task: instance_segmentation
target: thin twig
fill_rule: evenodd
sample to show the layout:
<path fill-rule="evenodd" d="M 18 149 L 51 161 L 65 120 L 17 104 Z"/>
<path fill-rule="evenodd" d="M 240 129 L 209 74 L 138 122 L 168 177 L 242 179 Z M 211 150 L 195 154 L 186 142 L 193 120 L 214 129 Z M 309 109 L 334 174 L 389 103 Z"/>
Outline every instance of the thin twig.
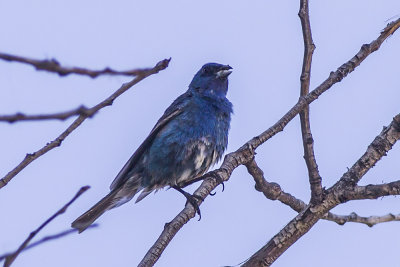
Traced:
<path fill-rule="evenodd" d="M 107 67 L 101 70 L 92 70 L 84 68 L 78 67 L 64 67 L 55 59 L 38 60 L 4 53 L 0 53 L 0 59 L 7 61 L 13 62 L 17 62 L 27 64 L 33 66 L 36 70 L 40 70 L 49 72 L 56 73 L 60 76 L 66 76 L 71 74 L 75 74 L 87 76 L 95 78 L 101 75 L 116 75 L 135 76 L 142 75 L 145 70 L 141 69 L 134 69 L 126 71 L 117 71 Z"/>
<path fill-rule="evenodd" d="M 318 170 L 318 166 L 315 157 L 313 145 L 314 141 L 312 135 L 310 125 L 310 119 L 309 106 L 307 105 L 300 113 L 301 130 L 304 150 L 304 157 L 308 170 L 311 193 L 311 203 L 319 203 L 322 199 L 322 180 Z M 304 42 L 304 51 L 302 71 L 300 78 L 301 82 L 300 97 L 307 95 L 309 91 L 311 70 L 312 58 L 315 47 L 312 37 L 309 15 L 309 9 L 308 0 L 300 0 L 300 9 L 298 14 L 301 22 Z"/>
<path fill-rule="evenodd" d="M 39 231 L 40 231 L 48 224 L 58 216 L 64 213 L 71 204 L 81 195 L 91 187 L 87 186 L 84 186 L 78 191 L 74 197 L 59 210 L 53 215 L 49 218 L 35 230 L 29 234 L 28 238 L 23 242 L 15 252 L 8 256 L 6 258 L 4 265 L 4 267 L 9 267 L 20 253 L 23 250 L 27 247 L 29 243 L 36 235 Z"/>
<path fill-rule="evenodd" d="M 19 121 L 27 121 L 48 120 L 65 120 L 71 117 L 79 115 L 84 115 L 88 114 L 89 110 L 89 109 L 84 106 L 79 107 L 69 111 L 62 112 L 51 114 L 28 115 L 22 113 L 18 113 L 11 115 L 0 115 L 0 121 L 11 123 L 13 123 Z M 92 117 L 95 114 L 91 114 Z"/>
<path fill-rule="evenodd" d="M 400 221 L 400 214 L 396 214 L 396 215 L 391 213 L 381 216 L 375 216 L 363 217 L 354 212 L 353 212 L 349 215 L 338 215 L 330 213 L 327 219 L 334 221 L 341 225 L 344 225 L 345 223 L 352 222 L 364 224 L 370 227 L 372 227 L 377 224 L 386 222 L 399 221 Z"/>
<path fill-rule="evenodd" d="M 107 98 L 98 104 L 89 109 L 83 114 L 82 114 L 62 133 L 55 139 L 47 144 L 36 152 L 29 154 L 12 170 L 4 177 L 0 181 L 0 189 L 5 186 L 22 170 L 27 166 L 33 161 L 46 153 L 51 150 L 61 145 L 65 138 L 79 126 L 87 119 L 104 107 L 112 105 L 114 100 L 119 96 L 125 92 L 134 85 L 149 76 L 155 74 L 164 69 L 168 66 L 170 59 L 164 59 L 156 64 L 156 66 L 150 69 L 143 70 L 142 74 L 139 75 L 131 81 L 122 85 L 120 88 Z"/>
<path fill-rule="evenodd" d="M 255 149 L 276 134 L 282 131 L 291 120 L 303 109 L 335 84 L 339 82 L 350 73 L 368 57 L 372 53 L 379 49 L 383 42 L 400 27 L 400 18 L 390 24 L 383 30 L 378 38 L 367 45 L 363 45 L 358 53 L 351 59 L 329 75 L 329 77 L 320 85 L 306 96 L 300 98 L 296 105 L 291 108 L 280 120 L 271 127 L 259 135 L 250 140 L 236 151 L 226 155 L 220 168 L 214 171 L 214 174 L 219 176 L 220 179 L 212 178 L 207 178 L 194 193 L 204 199 L 218 186 L 220 182 L 229 180 L 234 169 L 241 165 L 248 163 L 254 156 Z M 166 224 L 160 236 L 146 254 L 139 264 L 140 267 L 150 266 L 154 265 L 177 232 L 195 215 L 195 211 L 191 205 L 186 205 L 184 209 L 169 223 Z M 206 173 L 202 178 L 209 177 Z M 312 226 L 318 219 L 315 222 L 311 221 Z M 184 183 L 177 186 L 185 185 Z M 274 260 L 280 255 L 279 253 Z M 291 241 L 288 245 L 292 245 Z"/>
<path fill-rule="evenodd" d="M 69 229 L 62 232 L 52 235 L 47 236 L 37 241 L 30 244 L 24 248 L 21 252 L 22 252 L 35 247 L 43 243 L 57 239 L 61 238 L 70 234 L 78 232 L 78 230 L 76 229 Z M 6 257 L 8 257 L 14 253 L 5 253 L 7 254 L 0 255 L 0 262 L 4 260 L 5 260 Z M 88 229 L 98 227 L 98 224 L 93 224 L 88 227 Z"/>

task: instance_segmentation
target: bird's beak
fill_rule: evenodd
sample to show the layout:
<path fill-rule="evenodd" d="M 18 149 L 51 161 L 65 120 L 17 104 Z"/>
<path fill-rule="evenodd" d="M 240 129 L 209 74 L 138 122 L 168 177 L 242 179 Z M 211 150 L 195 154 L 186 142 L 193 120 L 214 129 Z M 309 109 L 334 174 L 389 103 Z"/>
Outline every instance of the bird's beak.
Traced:
<path fill-rule="evenodd" d="M 220 70 L 215 74 L 217 74 L 217 78 L 225 78 L 229 76 L 232 72 L 232 67 L 231 67 L 228 65 L 225 66 Z"/>

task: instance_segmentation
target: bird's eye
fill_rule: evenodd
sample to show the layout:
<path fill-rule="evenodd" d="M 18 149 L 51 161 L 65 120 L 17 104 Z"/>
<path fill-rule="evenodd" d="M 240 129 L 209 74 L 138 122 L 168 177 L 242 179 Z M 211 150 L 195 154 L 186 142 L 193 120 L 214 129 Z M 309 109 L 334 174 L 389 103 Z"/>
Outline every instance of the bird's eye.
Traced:
<path fill-rule="evenodd" d="M 205 67 L 202 72 L 204 74 L 208 74 L 210 71 L 210 69 L 206 67 Z"/>

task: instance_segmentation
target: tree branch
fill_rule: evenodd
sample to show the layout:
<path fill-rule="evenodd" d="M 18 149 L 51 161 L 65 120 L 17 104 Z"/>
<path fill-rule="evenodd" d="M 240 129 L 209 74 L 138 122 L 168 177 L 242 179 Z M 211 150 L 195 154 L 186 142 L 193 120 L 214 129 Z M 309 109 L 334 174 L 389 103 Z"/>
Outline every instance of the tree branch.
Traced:
<path fill-rule="evenodd" d="M 348 222 L 353 222 L 358 223 L 365 224 L 370 227 L 372 227 L 377 224 L 387 222 L 396 221 L 400 221 L 400 214 L 395 215 L 391 213 L 381 216 L 375 216 L 363 217 L 354 212 L 353 212 L 349 215 L 338 215 L 331 213 L 330 212 L 326 219 L 334 221 L 341 225 L 343 225 Z"/>
<path fill-rule="evenodd" d="M 392 147 L 396 141 L 400 139 L 400 113 L 393 118 L 393 120 L 390 125 L 383 130 L 374 140 L 371 145 L 368 146 L 367 151 L 342 177 L 337 183 L 327 190 L 325 197 L 321 203 L 315 204 L 310 204 L 303 210 L 264 246 L 251 257 L 248 262 L 242 265 L 243 267 L 252 266 L 269 266 L 288 248 L 312 228 L 314 224 L 333 208 L 342 203 L 352 200 L 350 192 L 354 191 L 355 184 L 347 182 L 350 180 L 346 177 L 354 177 L 349 181 L 360 180 L 365 173 L 375 165 Z M 365 187 L 359 187 L 361 191 L 376 192 L 378 187 L 370 186 Z M 384 189 L 382 187 L 382 192 L 386 190 L 399 192 L 399 188 L 394 188 L 393 183 Z M 360 162 L 368 164 L 360 168 Z M 370 190 L 371 188 L 376 190 Z"/>
<path fill-rule="evenodd" d="M 335 72 L 331 72 L 328 78 L 321 84 L 307 95 L 303 97 L 300 97 L 299 101 L 276 123 L 271 127 L 245 144 L 244 146 L 248 146 L 253 150 L 265 142 L 273 136 L 284 129 L 285 126 L 307 105 L 314 101 L 322 94 L 329 89 L 335 84 L 341 81 L 365 60 L 369 55 L 378 50 L 384 41 L 400 27 L 400 19 L 397 20 L 387 25 L 376 40 L 373 41 L 369 44 L 364 44 L 356 55 L 338 68 Z"/>
<path fill-rule="evenodd" d="M 47 120 L 65 120 L 71 117 L 79 115 L 87 115 L 90 111 L 91 110 L 84 106 L 81 106 L 77 108 L 69 111 L 51 114 L 27 115 L 22 113 L 18 113 L 11 115 L 0 115 L 0 121 L 11 123 L 13 123 L 19 121 L 26 121 Z M 91 116 L 95 115 L 94 114 L 94 113 L 90 115 Z"/>
<path fill-rule="evenodd" d="M 260 167 L 257 164 L 254 158 L 245 165 L 250 175 L 253 177 L 256 184 L 255 187 L 256 190 L 263 193 L 268 199 L 273 200 L 278 200 L 284 204 L 290 207 L 295 211 L 300 212 L 305 209 L 307 205 L 301 200 L 288 193 L 284 192 L 281 188 L 279 184 L 273 182 L 269 182 L 265 179 L 264 174 Z"/>
<path fill-rule="evenodd" d="M 4 265 L 4 267 L 9 267 L 20 253 L 23 250 L 27 247 L 29 243 L 36 235 L 39 231 L 40 231 L 48 224 L 58 216 L 64 213 L 71 204 L 81 195 L 91 187 L 88 186 L 84 186 L 78 191 L 74 197 L 59 210 L 36 229 L 35 231 L 31 232 L 27 239 L 23 242 L 15 252 L 10 255 L 7 256 Z"/>
<path fill-rule="evenodd" d="M 345 199 L 346 201 L 353 200 L 372 199 L 376 199 L 385 196 L 396 195 L 400 195 L 400 179 L 399 181 L 389 182 L 391 183 L 373 185 L 361 186 L 356 186 L 352 188 L 345 190 L 339 198 L 342 200 Z"/>
<path fill-rule="evenodd" d="M 273 182 L 271 183 L 266 180 L 262 171 L 257 164 L 254 159 L 246 164 L 247 169 L 254 179 L 256 183 L 256 190 L 263 193 L 269 200 L 278 200 L 282 203 L 290 207 L 299 213 L 307 207 L 306 203 L 292 195 L 283 191 L 279 184 Z M 371 227 L 376 224 L 384 222 L 395 221 L 400 221 L 400 214 L 398 215 L 389 214 L 382 216 L 361 217 L 354 212 L 349 215 L 339 215 L 329 212 L 323 216 L 322 219 L 334 222 L 340 225 L 343 225 L 348 222 L 361 223 L 366 224 Z M 399 181 L 387 184 L 377 186 L 382 187 L 380 191 L 380 195 L 376 197 L 387 195 L 398 195 L 400 192 L 400 181 Z M 355 190 L 357 194 L 353 194 L 353 199 L 366 199 L 365 196 L 372 195 L 364 192 L 376 192 L 376 186 L 370 186 L 364 187 L 359 187 Z M 356 198 L 357 195 L 364 196 L 364 198 Z"/>
<path fill-rule="evenodd" d="M 58 239 L 73 233 L 78 232 L 78 230 L 76 229 L 69 229 L 62 232 L 52 235 L 47 236 L 37 241 L 30 244 L 24 248 L 23 249 L 21 252 L 22 252 L 35 247 L 43 243 L 53 240 Z M 8 257 L 12 255 L 14 253 L 5 253 L 7 254 L 0 255 L 0 262 L 4 260 Z M 98 224 L 91 224 L 87 229 L 98 227 Z"/>
<path fill-rule="evenodd" d="M 87 110 L 85 114 L 81 114 L 68 128 L 55 139 L 47 144 L 43 147 L 37 151 L 31 154 L 27 154 L 21 163 L 20 163 L 4 177 L 0 181 L 0 189 L 5 186 L 6 186 L 8 182 L 12 180 L 16 175 L 33 161 L 46 153 L 51 150 L 61 145 L 65 138 L 78 127 L 88 118 L 92 116 L 101 109 L 107 106 L 111 106 L 114 100 L 133 86 L 138 83 L 142 80 L 149 76 L 167 68 L 169 63 L 170 59 L 164 59 L 156 64 L 156 66 L 150 69 L 144 69 L 142 73 L 134 78 L 133 80 L 127 83 L 123 84 L 120 88 L 107 98 L 98 104 Z"/>
<path fill-rule="evenodd" d="M 304 157 L 308 170 L 311 193 L 311 203 L 316 203 L 322 201 L 322 180 L 318 170 L 318 166 L 315 157 L 313 145 L 313 139 L 310 126 L 309 106 L 307 105 L 300 113 L 301 130 L 303 143 Z M 308 0 L 300 0 L 300 9 L 298 14 L 301 21 L 304 44 L 304 51 L 302 71 L 300 79 L 301 81 L 300 97 L 307 95 L 309 91 L 311 70 L 312 58 L 315 47 L 314 42 L 313 44 L 311 29 L 309 15 L 309 9 Z"/>
<path fill-rule="evenodd" d="M 66 67 L 62 66 L 56 59 L 44 60 L 40 60 L 23 57 L 4 53 L 0 53 L 0 59 L 11 62 L 17 62 L 27 64 L 33 66 L 37 70 L 47 71 L 49 72 L 56 73 L 60 76 L 66 76 L 71 74 L 75 74 L 87 76 L 94 78 L 98 77 L 98 76 L 107 74 L 110 75 L 116 75 L 135 76 L 144 75 L 144 72 L 151 71 L 151 69 L 135 69 L 124 71 L 117 71 L 107 67 L 102 70 L 92 70 L 79 67 Z"/>
<path fill-rule="evenodd" d="M 234 169 L 235 168 L 246 163 L 251 160 L 257 147 L 261 145 L 278 133 L 282 131 L 292 119 L 304 109 L 308 105 L 317 99 L 321 95 L 329 89 L 335 84 L 340 82 L 366 59 L 369 55 L 378 50 L 384 41 L 400 27 L 400 19 L 397 20 L 388 24 L 380 34 L 377 39 L 368 44 L 364 44 L 355 56 L 345 63 L 340 66 L 335 72 L 331 72 L 328 78 L 317 87 L 305 96 L 300 98 L 296 104 L 280 119 L 272 126 L 259 135 L 251 139 L 236 151 L 229 154 L 225 157 L 224 161 L 219 170 L 215 170 L 214 173 L 217 174 L 222 171 L 225 162 L 227 162 L 227 156 L 233 161 L 228 164 L 232 164 L 236 161 Z M 208 173 L 199 178 L 194 178 L 193 181 L 187 181 L 176 184 L 180 187 L 184 187 L 198 181 L 203 180 L 209 176 L 211 176 Z M 239 162 L 239 158 L 240 158 L 247 153 L 251 155 L 249 158 Z M 228 180 L 220 180 L 224 182 Z"/>
<path fill-rule="evenodd" d="M 337 192 L 345 192 L 345 190 L 352 190 L 361 179 L 366 172 L 376 164 L 377 160 L 375 160 L 387 155 L 385 154 L 388 152 L 400 137 L 400 113 L 393 118 L 393 119 L 389 126 L 383 128 L 382 132 L 378 135 L 368 147 L 366 152 L 364 154 L 342 177 L 332 188 Z"/>
<path fill-rule="evenodd" d="M 226 155 L 220 168 L 212 172 L 221 179 L 211 178 L 209 174 L 203 175 L 204 180 L 198 189 L 193 193 L 199 196 L 204 200 L 222 181 L 228 181 L 234 169 L 241 165 L 247 164 L 254 156 L 255 149 L 276 134 L 282 131 L 291 120 L 302 110 L 309 104 L 318 98 L 323 93 L 333 86 L 334 84 L 339 82 L 356 68 L 364 60 L 372 53 L 379 49 L 379 48 L 386 38 L 395 32 L 400 26 L 400 19 L 399 19 L 387 25 L 378 38 L 367 45 L 363 45 L 358 53 L 351 59 L 338 68 L 335 72 L 331 72 L 328 78 L 320 85 L 306 96 L 300 98 L 298 102 L 276 123 L 271 127 L 259 135 L 250 140 L 236 151 Z M 166 224 L 160 236 L 146 254 L 138 266 L 142 267 L 149 266 L 153 266 L 169 243 L 175 235 L 189 220 L 195 216 L 195 211 L 189 203 L 170 223 Z M 305 227 L 302 235 L 306 233 L 318 220 L 318 218 L 323 216 L 328 210 L 320 209 L 321 214 L 311 220 L 304 221 L 310 228 Z M 296 221 L 305 216 L 309 209 L 306 209 L 293 220 Z M 177 184 L 182 187 L 191 183 L 189 180 L 189 182 Z M 202 205 L 199 200 L 198 205 Z M 274 260 L 280 255 L 279 253 Z M 295 242 L 299 237 L 292 242 Z"/>

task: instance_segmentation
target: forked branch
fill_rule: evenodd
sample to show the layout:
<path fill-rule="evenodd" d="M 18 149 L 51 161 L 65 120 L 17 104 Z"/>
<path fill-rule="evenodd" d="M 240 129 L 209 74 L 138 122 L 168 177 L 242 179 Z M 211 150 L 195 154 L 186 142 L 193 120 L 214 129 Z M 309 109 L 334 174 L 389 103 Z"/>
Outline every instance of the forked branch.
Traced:
<path fill-rule="evenodd" d="M 400 113 L 393 118 L 389 126 L 384 129 L 373 141 L 364 154 L 342 177 L 335 185 L 328 189 L 322 202 L 318 204 L 309 204 L 277 234 L 264 246 L 258 251 L 243 265 L 244 267 L 265 266 L 269 266 L 294 243 L 311 229 L 315 223 L 321 219 L 333 208 L 340 204 L 355 199 L 359 190 L 355 190 L 356 186 L 353 182 L 355 180 L 359 181 L 393 146 L 400 138 Z M 392 184 L 383 186 L 380 192 L 387 194 L 391 192 L 399 192 L 399 188 L 394 189 L 395 185 Z M 372 190 L 361 187 L 367 195 L 363 198 L 368 198 Z M 375 187 L 373 191 L 375 192 L 380 191 Z M 349 180 L 348 177 L 355 178 Z M 387 188 L 389 191 L 383 189 Z"/>
<path fill-rule="evenodd" d="M 274 182 L 268 182 L 265 178 L 263 172 L 254 159 L 246 164 L 247 169 L 250 174 L 254 178 L 256 190 L 263 193 L 269 200 L 277 200 L 293 209 L 294 211 L 299 212 L 303 211 L 308 206 L 305 202 L 288 193 L 287 193 L 282 190 L 280 185 Z M 322 219 L 334 222 L 340 225 L 342 225 L 348 222 L 360 223 L 365 224 L 371 227 L 376 224 L 380 223 L 400 220 L 400 214 L 394 215 L 391 213 L 386 215 L 365 217 L 359 216 L 354 212 L 349 215 L 339 215 L 329 212 L 323 216 Z M 354 189 L 355 193 L 352 199 L 375 199 L 379 197 L 391 195 L 400 195 L 400 181 L 379 185 L 358 186 Z"/>
<path fill-rule="evenodd" d="M 48 224 L 52 221 L 57 217 L 65 212 L 70 205 L 85 192 L 91 187 L 87 186 L 84 186 L 78 191 L 74 197 L 59 210 L 49 218 L 35 230 L 29 234 L 28 238 L 22 243 L 16 251 L 11 254 L 7 255 L 5 259 L 4 267 L 9 267 L 21 252 L 28 246 L 30 242 L 37 234 L 39 232 Z"/>
<path fill-rule="evenodd" d="M 283 130 L 290 121 L 309 104 L 334 85 L 339 82 L 350 73 L 367 58 L 370 54 L 379 49 L 383 42 L 400 27 L 400 19 L 388 24 L 377 39 L 366 45 L 363 45 L 360 50 L 355 56 L 338 68 L 335 72 L 331 72 L 329 76 L 322 84 L 305 96 L 300 98 L 296 105 L 291 108 L 278 122 L 264 132 L 249 141 L 236 151 L 231 153 L 226 156 L 220 168 L 213 172 L 221 179 L 211 178 L 207 178 L 194 193 L 199 196 L 204 200 L 216 187 L 222 181 L 227 181 L 230 177 L 234 169 L 241 165 L 245 165 L 253 159 L 255 149 L 279 132 Z M 311 210 L 309 206 L 292 221 L 272 240 L 266 245 L 267 247 L 271 244 L 279 245 L 279 250 L 270 258 L 267 254 L 268 260 L 265 260 L 264 246 L 261 252 L 254 255 L 253 261 L 254 265 L 245 264 L 245 266 L 267 266 L 266 261 L 270 264 L 286 249 L 305 233 L 322 217 L 332 208 L 334 207 L 336 202 L 332 200 L 329 204 L 325 203 L 319 205 L 317 210 Z M 166 224 L 163 231 L 155 243 L 148 251 L 142 260 L 139 264 L 141 267 L 154 265 L 177 232 L 195 215 L 195 211 L 191 205 L 186 205 L 184 209 L 169 223 Z M 302 231 L 288 239 L 283 234 L 290 233 L 298 227 L 301 220 L 303 226 L 296 229 L 302 229 Z M 178 185 L 183 186 L 191 181 Z M 257 265 L 256 262 L 261 262 L 263 265 Z M 208 177 L 207 173 L 203 177 Z"/>
<path fill-rule="evenodd" d="M 104 100 L 91 108 L 86 110 L 84 114 L 79 115 L 79 117 L 63 132 L 55 139 L 47 144 L 43 147 L 35 152 L 26 155 L 24 159 L 13 169 L 5 176 L 0 180 L 0 189 L 5 186 L 22 170 L 32 162 L 41 156 L 45 154 L 51 150 L 61 145 L 65 138 L 81 125 L 86 119 L 92 116 L 101 109 L 108 106 L 112 105 L 114 100 L 133 86 L 149 76 L 167 68 L 169 63 L 170 59 L 165 59 L 155 64 L 157 65 L 150 69 L 145 69 L 141 74 L 137 76 L 131 81 L 122 85 L 120 88 Z"/>

